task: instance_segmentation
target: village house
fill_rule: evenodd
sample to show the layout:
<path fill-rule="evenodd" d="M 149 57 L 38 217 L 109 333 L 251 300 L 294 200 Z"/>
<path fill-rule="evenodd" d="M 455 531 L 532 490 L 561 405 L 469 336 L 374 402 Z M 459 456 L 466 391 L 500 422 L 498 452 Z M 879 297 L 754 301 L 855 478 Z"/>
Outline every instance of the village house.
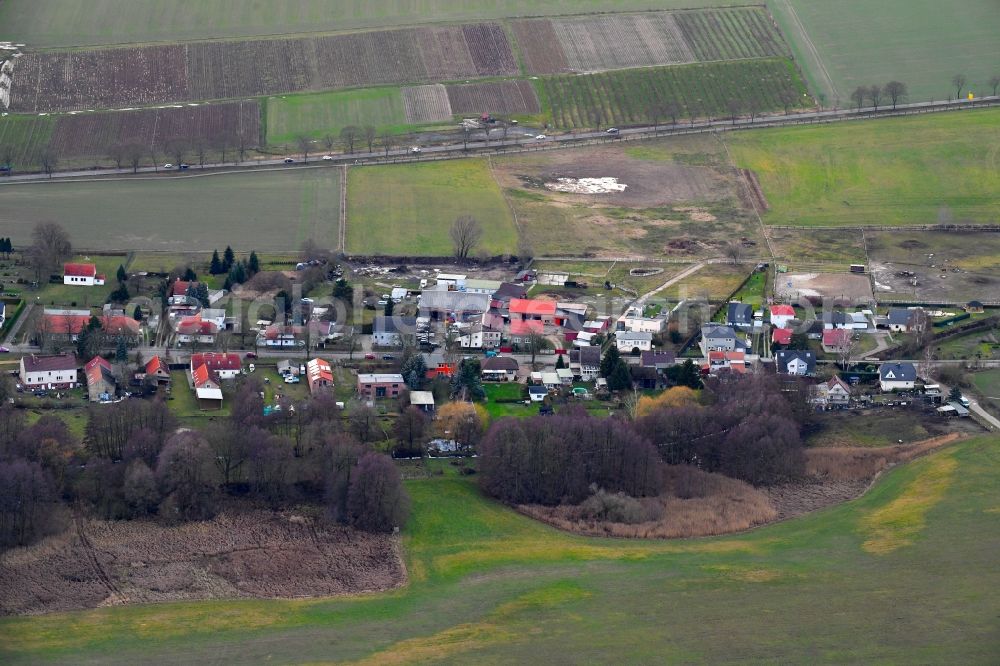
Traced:
<path fill-rule="evenodd" d="M 218 373 L 210 369 L 208 365 L 202 364 L 195 366 L 192 362 L 191 380 L 200 410 L 221 410 L 223 402 L 223 394 Z"/>
<path fill-rule="evenodd" d="M 668 318 L 666 314 L 653 317 L 644 317 L 641 309 L 634 307 L 628 309 L 619 321 L 620 326 L 624 331 L 655 334 L 659 334 L 666 330 Z"/>
<path fill-rule="evenodd" d="M 892 308 L 888 311 L 887 322 L 889 330 L 893 332 L 908 332 L 913 322 L 915 310 L 902 308 Z"/>
<path fill-rule="evenodd" d="M 711 375 L 715 375 L 723 371 L 729 371 L 742 374 L 746 372 L 747 368 L 746 361 L 746 355 L 744 351 L 725 351 L 718 350 L 714 351 L 709 351 L 707 355 L 707 364 L 701 369 Z"/>
<path fill-rule="evenodd" d="M 590 381 L 595 379 L 599 376 L 601 359 L 601 349 L 598 345 L 570 350 L 569 355 L 570 362 L 569 365 L 575 377 L 583 381 Z"/>
<path fill-rule="evenodd" d="M 192 304 L 196 299 L 190 298 L 188 295 L 189 290 L 193 292 L 198 288 L 199 283 L 196 281 L 186 281 L 177 279 L 169 285 L 168 294 L 168 305 L 176 305 L 180 306 Z"/>
<path fill-rule="evenodd" d="M 435 412 L 435 402 L 433 392 L 429 391 L 411 391 L 409 394 L 410 405 L 423 412 L 429 414 Z"/>
<path fill-rule="evenodd" d="M 145 379 L 158 385 L 169 385 L 171 382 L 171 376 L 168 366 L 164 360 L 158 356 L 153 356 L 146 364 L 144 369 L 145 373 Z"/>
<path fill-rule="evenodd" d="M 726 324 L 732 328 L 748 329 L 754 327 L 754 315 L 752 305 L 738 302 L 729 302 L 727 309 Z"/>
<path fill-rule="evenodd" d="M 747 347 L 746 343 L 742 341 L 732 327 L 715 324 L 709 324 L 702 327 L 700 344 L 700 348 L 704 356 L 707 356 L 710 351 L 728 351 L 745 350 Z"/>
<path fill-rule="evenodd" d="M 849 313 L 838 311 L 824 311 L 822 314 L 822 321 L 825 330 L 843 329 L 852 330 L 867 330 L 870 325 L 867 315 L 859 312 Z"/>
<path fill-rule="evenodd" d="M 416 317 L 377 315 L 374 320 L 372 331 L 372 344 L 381 347 L 397 347 L 402 346 L 405 335 L 414 336 L 416 331 Z"/>
<path fill-rule="evenodd" d="M 436 285 L 448 290 L 462 290 L 465 288 L 467 276 L 459 274 L 453 274 L 441 273 L 436 276 Z"/>
<path fill-rule="evenodd" d="M 556 312 L 557 306 L 556 302 L 533 299 L 511 299 L 508 310 L 512 325 L 516 321 L 533 321 L 540 322 L 544 325 L 561 325 L 561 318 L 558 318 Z"/>
<path fill-rule="evenodd" d="M 812 387 L 812 395 L 811 402 L 816 405 L 825 408 L 837 409 L 847 407 L 850 403 L 851 396 L 852 392 L 850 386 L 840 378 L 835 376 L 827 381 Z"/>
<path fill-rule="evenodd" d="M 116 395 L 117 381 L 113 373 L 112 363 L 102 357 L 96 356 L 84 366 L 84 372 L 87 382 L 88 394 L 90 402 L 106 402 L 112 400 Z"/>
<path fill-rule="evenodd" d="M 641 367 L 652 368 L 661 373 L 676 364 L 676 356 L 674 352 L 666 351 L 646 351 L 641 353 L 640 360 Z"/>
<path fill-rule="evenodd" d="M 306 365 L 306 375 L 311 395 L 315 395 L 322 391 L 331 389 L 334 385 L 334 379 L 332 367 L 328 361 L 320 358 L 315 358 L 308 361 Z"/>
<path fill-rule="evenodd" d="M 543 321 L 531 320 L 524 321 L 520 320 L 511 320 L 509 327 L 509 335 L 511 343 L 518 345 L 522 345 L 529 344 L 533 335 L 544 335 L 545 331 L 545 327 Z"/>
<path fill-rule="evenodd" d="M 822 340 L 822 348 L 825 353 L 836 353 L 850 348 L 852 344 L 853 334 L 851 330 L 845 329 L 832 329 L 823 331 Z"/>
<path fill-rule="evenodd" d="M 815 352 L 802 350 L 781 350 L 775 353 L 775 365 L 777 373 L 798 376 L 809 376 L 815 374 L 816 362 Z"/>
<path fill-rule="evenodd" d="M 783 328 L 772 328 L 772 345 L 779 345 L 786 346 L 792 343 L 793 333 L 792 329 Z"/>
<path fill-rule="evenodd" d="M 651 350 L 653 333 L 646 332 L 618 331 L 615 335 L 615 339 L 616 345 L 621 352 L 626 353 L 634 353 Z"/>
<path fill-rule="evenodd" d="M 500 310 L 508 308 L 509 302 L 513 299 L 527 299 L 527 289 L 521 284 L 503 282 L 492 294 L 491 303 L 491 307 Z"/>
<path fill-rule="evenodd" d="M 458 361 L 450 359 L 443 353 L 425 353 L 423 355 L 427 369 L 426 378 L 432 380 L 440 378 L 449 379 L 457 372 Z"/>
<path fill-rule="evenodd" d="M 788 329 L 791 323 L 796 317 L 793 306 L 785 304 L 771 305 L 770 312 L 770 322 L 772 326 L 778 329 Z"/>
<path fill-rule="evenodd" d="M 60 389 L 73 388 L 77 386 L 77 377 L 78 363 L 74 354 L 65 353 L 57 355 L 39 355 L 31 354 L 20 359 L 19 379 L 22 385 L 30 389 Z"/>
<path fill-rule="evenodd" d="M 360 373 L 358 376 L 357 391 L 360 396 L 368 399 L 397 398 L 406 387 L 402 375 L 398 374 L 370 374 Z"/>
<path fill-rule="evenodd" d="M 305 330 L 303 326 L 289 324 L 270 324 L 262 333 L 257 336 L 257 344 L 260 346 L 276 348 L 293 348 L 305 346 L 304 331 Z"/>
<path fill-rule="evenodd" d="M 518 361 L 512 357 L 502 356 L 496 356 L 485 359 L 482 364 L 482 378 L 487 381 L 495 381 L 499 382 L 516 381 L 519 367 Z"/>
<path fill-rule="evenodd" d="M 498 330 L 485 326 L 479 322 L 471 325 L 459 335 L 459 345 L 464 349 L 493 349 L 501 346 L 502 332 Z"/>
<path fill-rule="evenodd" d="M 880 368 L 880 387 L 883 392 L 891 392 L 897 390 L 910 390 L 914 388 L 917 376 L 916 369 L 912 363 L 883 363 Z"/>
<path fill-rule="evenodd" d="M 603 316 L 588 320 L 583 323 L 583 332 L 594 334 L 604 334 L 610 329 L 611 323 L 611 317 L 607 316 Z"/>
<path fill-rule="evenodd" d="M 97 273 L 96 265 L 89 263 L 64 263 L 63 284 L 77 286 L 104 286 L 106 275 Z"/>
<path fill-rule="evenodd" d="M 190 360 L 190 369 L 192 373 L 199 367 L 204 366 L 222 380 L 235 379 L 242 371 L 242 360 L 239 354 L 235 353 L 221 353 L 207 352 L 192 354 Z"/>
<path fill-rule="evenodd" d="M 200 314 L 189 317 L 185 317 L 178 322 L 175 327 L 176 339 L 177 344 L 195 344 L 214 345 L 219 328 L 213 321 L 203 320 Z"/>

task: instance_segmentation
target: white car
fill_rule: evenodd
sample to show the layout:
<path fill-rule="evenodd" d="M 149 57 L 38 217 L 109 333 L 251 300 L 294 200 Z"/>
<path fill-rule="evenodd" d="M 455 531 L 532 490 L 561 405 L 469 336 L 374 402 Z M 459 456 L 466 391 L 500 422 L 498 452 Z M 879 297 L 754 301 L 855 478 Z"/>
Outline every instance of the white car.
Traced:
<path fill-rule="evenodd" d="M 388 304 L 388 301 L 384 299 L 378 301 L 377 305 L 382 306 L 384 306 Z"/>
<path fill-rule="evenodd" d="M 289 384 L 295 384 L 300 383 L 300 377 L 293 375 L 287 375 L 284 379 L 284 383 Z"/>
<path fill-rule="evenodd" d="M 547 136 L 543 134 L 540 134 L 535 137 L 536 140 L 546 140 L 547 138 Z"/>
<path fill-rule="evenodd" d="M 334 159 L 332 156 L 328 155 L 324 155 L 322 158 L 322 160 L 326 161 L 330 161 Z"/>
<path fill-rule="evenodd" d="M 173 166 L 171 163 L 167 163 L 162 166 L 166 169 L 173 168 Z"/>
<path fill-rule="evenodd" d="M 422 152 L 422 150 L 420 146 L 415 146 L 411 147 L 410 152 L 414 154 L 418 154 Z"/>

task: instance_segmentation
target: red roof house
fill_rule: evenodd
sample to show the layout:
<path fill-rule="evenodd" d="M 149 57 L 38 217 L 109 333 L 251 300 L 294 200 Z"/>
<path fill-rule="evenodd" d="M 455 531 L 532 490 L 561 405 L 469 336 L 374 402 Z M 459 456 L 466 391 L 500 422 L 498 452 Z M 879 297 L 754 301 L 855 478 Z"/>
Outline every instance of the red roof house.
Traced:
<path fill-rule="evenodd" d="M 832 329 L 823 331 L 822 344 L 824 351 L 833 352 L 850 345 L 852 337 L 852 332 L 848 329 Z"/>
<path fill-rule="evenodd" d="M 539 320 L 512 320 L 509 329 L 510 334 L 517 342 L 516 338 L 526 338 L 533 334 L 544 335 L 544 323 Z"/>
<path fill-rule="evenodd" d="M 93 402 L 97 402 L 108 399 L 114 396 L 117 383 L 113 373 L 112 364 L 106 359 L 97 355 L 83 367 L 87 381 L 89 399 Z"/>
<path fill-rule="evenodd" d="M 511 315 L 518 314 L 523 319 L 530 317 L 536 318 L 548 316 L 553 317 L 556 312 L 556 302 L 533 299 L 522 299 L 514 298 L 510 300 L 509 309 Z"/>
<path fill-rule="evenodd" d="M 86 286 L 103 285 L 105 282 L 105 276 L 97 273 L 96 264 L 84 263 L 66 263 L 64 266 L 64 284 L 78 286 Z"/>
<path fill-rule="evenodd" d="M 791 344 L 793 332 L 791 329 L 783 328 L 774 328 L 772 331 L 772 344 L 788 345 Z"/>
<path fill-rule="evenodd" d="M 238 354 L 234 353 L 218 353 L 208 352 L 192 354 L 190 364 L 192 374 L 193 376 L 197 368 L 204 366 L 208 370 L 216 373 L 222 379 L 234 378 L 242 371 L 242 360 Z"/>

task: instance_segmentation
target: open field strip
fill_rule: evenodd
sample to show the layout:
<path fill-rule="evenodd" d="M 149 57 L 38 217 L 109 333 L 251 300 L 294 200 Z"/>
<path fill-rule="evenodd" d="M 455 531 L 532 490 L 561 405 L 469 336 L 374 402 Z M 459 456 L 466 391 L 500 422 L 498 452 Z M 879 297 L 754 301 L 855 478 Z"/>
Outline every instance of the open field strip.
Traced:
<path fill-rule="evenodd" d="M 676 541 L 632 541 L 577 537 L 543 526 L 481 496 L 471 482 L 453 473 L 407 481 L 415 509 L 403 537 L 410 583 L 391 593 L 336 599 L 181 603 L 105 608 L 85 612 L 0 620 L 0 654 L 5 662 L 110 663 L 252 660 L 265 652 L 273 661 L 367 660 L 376 663 L 437 659 L 468 662 L 535 661 L 577 655 L 598 662 L 650 662 L 669 654 L 698 662 L 768 661 L 989 663 L 998 649 L 995 622 L 1000 603 L 991 591 L 1000 584 L 994 553 L 1000 545 L 1000 489 L 994 481 L 1000 465 L 1000 440 L 980 436 L 888 472 L 865 496 L 843 505 L 736 536 Z"/>
<path fill-rule="evenodd" d="M 347 126 L 375 126 L 380 130 L 403 131 L 412 127 L 407 121 L 400 89 L 396 87 L 384 87 L 345 91 L 276 96 L 267 98 L 267 144 L 274 146 L 286 144 L 294 153 L 298 136 L 303 135 L 322 140 L 327 134 L 339 146 L 341 129 Z M 324 149 L 322 141 L 314 148 L 317 152 Z"/>
<path fill-rule="evenodd" d="M 840 226 L 934 224 L 945 221 L 995 224 L 1000 218 L 1000 148 L 1000 111 L 990 109 L 965 112 L 804 127 L 768 129 L 723 135 L 738 166 L 755 171 L 770 208 L 763 216 L 765 224 L 815 226 Z"/>
<path fill-rule="evenodd" d="M 292 170 L 264 170 L 248 172 L 129 179 L 43 182 L 5 185 L 0 192 L 0 222 L 16 245 L 29 243 L 32 228 L 39 221 L 57 221 L 67 230 L 75 247 L 86 250 L 122 250 L 203 251 L 228 245 L 238 250 L 293 251 L 309 237 L 328 247 L 335 247 L 339 223 L 340 171 L 335 169 L 307 168 Z"/>
<path fill-rule="evenodd" d="M 516 249 L 517 234 L 512 215 L 484 159 L 463 159 L 439 162 L 354 168 L 349 170 L 347 211 L 350 223 L 346 231 L 347 251 L 353 254 L 383 254 L 399 256 L 451 256 L 452 250 L 449 230 L 456 217 L 470 214 L 481 223 L 484 234 L 479 249 L 490 254 L 510 253 Z"/>
<path fill-rule="evenodd" d="M 776 0 L 767 3 L 797 54 L 798 58 L 817 94 L 823 93 L 825 105 L 849 106 L 851 92 L 858 86 L 882 85 L 893 79 L 908 84 L 910 101 L 951 99 L 957 92 L 951 85 L 952 76 L 960 73 L 969 77 L 965 91 L 971 90 L 979 97 L 990 93 L 988 82 L 1000 63 L 1000 12 L 994 0 L 955 0 L 946 4 L 947 19 L 943 20 L 941 3 L 934 0 L 838 0 L 834 2 L 816 2 L 812 0 Z"/>

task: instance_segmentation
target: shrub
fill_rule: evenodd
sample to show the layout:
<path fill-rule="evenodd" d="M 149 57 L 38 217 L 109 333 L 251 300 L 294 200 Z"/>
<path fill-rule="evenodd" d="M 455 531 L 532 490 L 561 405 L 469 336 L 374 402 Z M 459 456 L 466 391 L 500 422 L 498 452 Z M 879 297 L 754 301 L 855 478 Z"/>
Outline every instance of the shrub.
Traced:
<path fill-rule="evenodd" d="M 610 493 L 599 488 L 595 493 L 585 500 L 579 505 L 580 517 L 586 519 L 627 524 L 635 524 L 657 520 L 663 515 L 659 505 L 644 505 L 640 500 L 621 493 Z"/>

